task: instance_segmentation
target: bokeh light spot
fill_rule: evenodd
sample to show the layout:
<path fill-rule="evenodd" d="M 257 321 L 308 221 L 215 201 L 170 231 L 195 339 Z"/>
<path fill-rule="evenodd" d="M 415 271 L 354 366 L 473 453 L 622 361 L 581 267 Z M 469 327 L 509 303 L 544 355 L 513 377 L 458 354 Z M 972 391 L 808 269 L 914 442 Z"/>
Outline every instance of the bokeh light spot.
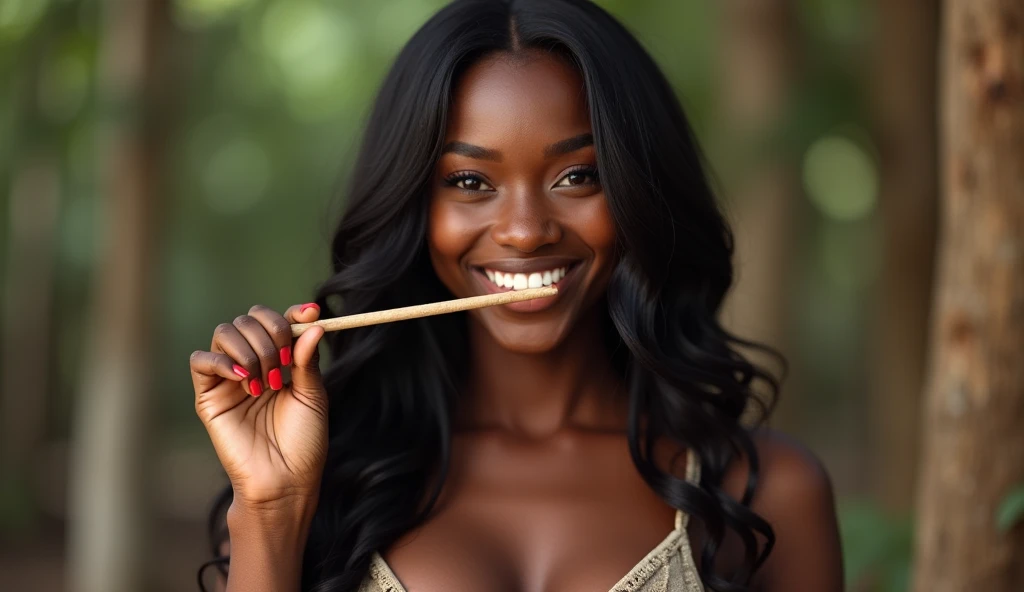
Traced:
<path fill-rule="evenodd" d="M 15 41 L 22 37 L 33 28 L 39 19 L 44 13 L 49 3 L 48 0 L 1 0 L 0 5 L 0 42 Z"/>
<path fill-rule="evenodd" d="M 176 0 L 175 5 L 175 20 L 185 28 L 198 29 L 215 23 L 250 4 L 253 0 Z"/>
<path fill-rule="evenodd" d="M 803 163 L 803 180 L 808 196 L 814 205 L 828 218 L 839 221 L 851 221 L 867 217 L 876 206 L 878 187 L 878 171 L 873 159 L 854 141 L 842 136 L 827 136 L 814 142 L 805 155 Z"/>

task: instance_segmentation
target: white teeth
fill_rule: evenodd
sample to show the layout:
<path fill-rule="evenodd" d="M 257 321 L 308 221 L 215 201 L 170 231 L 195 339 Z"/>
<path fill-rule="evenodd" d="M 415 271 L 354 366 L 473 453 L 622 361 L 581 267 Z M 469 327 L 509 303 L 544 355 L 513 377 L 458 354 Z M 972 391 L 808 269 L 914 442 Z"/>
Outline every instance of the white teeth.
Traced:
<path fill-rule="evenodd" d="M 543 286 L 549 286 L 560 281 L 566 275 L 566 267 L 561 267 L 541 272 L 525 273 L 509 273 L 488 269 L 484 270 L 487 277 L 498 287 L 519 290 L 530 288 L 539 288 Z"/>

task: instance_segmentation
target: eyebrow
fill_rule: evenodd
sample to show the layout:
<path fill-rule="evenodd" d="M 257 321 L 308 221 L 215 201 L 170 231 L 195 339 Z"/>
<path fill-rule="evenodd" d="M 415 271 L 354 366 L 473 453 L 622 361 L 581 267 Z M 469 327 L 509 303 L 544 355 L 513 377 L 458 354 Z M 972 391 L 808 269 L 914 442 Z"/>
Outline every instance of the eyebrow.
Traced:
<path fill-rule="evenodd" d="M 500 151 L 490 149 L 459 141 L 454 141 L 445 145 L 441 154 L 453 153 L 480 160 L 486 160 L 499 162 L 504 158 Z M 588 132 L 563 140 L 554 143 L 546 147 L 543 152 L 546 159 L 567 154 L 594 144 L 593 134 Z"/>

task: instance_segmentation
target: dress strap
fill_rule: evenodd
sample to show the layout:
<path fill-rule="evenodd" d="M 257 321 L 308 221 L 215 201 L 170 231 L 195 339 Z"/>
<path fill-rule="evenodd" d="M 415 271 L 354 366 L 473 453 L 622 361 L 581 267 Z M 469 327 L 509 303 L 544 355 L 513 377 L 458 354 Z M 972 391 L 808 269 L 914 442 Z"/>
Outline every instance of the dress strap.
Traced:
<path fill-rule="evenodd" d="M 693 448 L 688 448 L 687 453 L 686 481 L 696 486 L 699 485 L 701 469 L 699 455 L 695 452 Z"/>
<path fill-rule="evenodd" d="M 685 478 L 687 482 L 695 486 L 699 486 L 700 476 L 700 466 L 699 455 L 695 452 L 693 448 L 687 448 L 687 461 Z M 676 530 L 681 530 L 686 528 L 688 521 L 689 515 L 681 510 L 677 510 L 675 520 L 675 526 Z"/>

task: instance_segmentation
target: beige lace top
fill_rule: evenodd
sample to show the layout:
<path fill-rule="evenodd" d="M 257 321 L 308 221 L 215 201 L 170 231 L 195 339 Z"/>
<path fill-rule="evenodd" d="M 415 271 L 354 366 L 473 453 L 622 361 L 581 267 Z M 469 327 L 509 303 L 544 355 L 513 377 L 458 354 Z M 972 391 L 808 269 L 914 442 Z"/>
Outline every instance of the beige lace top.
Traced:
<path fill-rule="evenodd" d="M 614 585 L 609 592 L 704 592 L 692 555 L 686 528 L 688 515 L 678 510 L 675 517 L 675 526 L 672 532 Z M 359 592 L 407 592 L 380 554 L 375 552 L 372 557 L 368 573 L 360 585 Z M 700 470 L 698 456 L 689 450 L 687 460 L 687 481 L 696 484 L 699 480 Z"/>

